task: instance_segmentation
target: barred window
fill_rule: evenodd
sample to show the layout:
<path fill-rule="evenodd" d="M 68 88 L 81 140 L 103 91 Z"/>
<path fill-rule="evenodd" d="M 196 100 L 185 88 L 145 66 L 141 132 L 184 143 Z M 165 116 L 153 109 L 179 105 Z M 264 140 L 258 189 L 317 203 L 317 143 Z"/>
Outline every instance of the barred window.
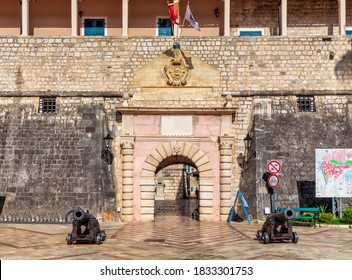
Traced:
<path fill-rule="evenodd" d="M 56 111 L 56 97 L 40 97 L 39 104 L 39 113 L 55 113 Z"/>
<path fill-rule="evenodd" d="M 315 111 L 315 107 L 314 98 L 313 96 L 297 96 L 297 108 L 299 112 L 313 112 Z"/>

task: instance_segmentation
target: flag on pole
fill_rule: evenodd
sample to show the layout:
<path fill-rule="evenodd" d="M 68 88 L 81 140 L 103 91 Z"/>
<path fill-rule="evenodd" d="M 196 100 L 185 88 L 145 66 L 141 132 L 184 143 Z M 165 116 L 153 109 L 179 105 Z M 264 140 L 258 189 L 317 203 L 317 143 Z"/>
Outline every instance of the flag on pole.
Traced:
<path fill-rule="evenodd" d="M 176 3 L 168 3 L 168 7 L 170 16 L 170 21 L 174 24 L 180 25 L 179 24 L 177 21 L 178 19 L 179 3 L 180 2 L 174 2 Z"/>
<path fill-rule="evenodd" d="M 197 31 L 201 31 L 200 30 L 198 22 L 196 22 L 189 5 L 189 3 L 188 1 L 186 9 L 185 18 Z"/>

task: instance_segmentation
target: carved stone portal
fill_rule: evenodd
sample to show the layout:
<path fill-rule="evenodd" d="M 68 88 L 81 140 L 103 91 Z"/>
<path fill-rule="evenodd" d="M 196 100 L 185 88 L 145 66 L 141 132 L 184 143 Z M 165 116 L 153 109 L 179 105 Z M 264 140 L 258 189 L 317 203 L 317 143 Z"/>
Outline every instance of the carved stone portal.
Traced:
<path fill-rule="evenodd" d="M 183 86 L 187 84 L 187 79 L 189 72 L 189 66 L 186 62 L 182 54 L 180 49 L 173 49 L 174 54 L 174 58 L 171 59 L 169 64 L 163 68 L 168 79 L 167 84 L 170 86 Z"/>

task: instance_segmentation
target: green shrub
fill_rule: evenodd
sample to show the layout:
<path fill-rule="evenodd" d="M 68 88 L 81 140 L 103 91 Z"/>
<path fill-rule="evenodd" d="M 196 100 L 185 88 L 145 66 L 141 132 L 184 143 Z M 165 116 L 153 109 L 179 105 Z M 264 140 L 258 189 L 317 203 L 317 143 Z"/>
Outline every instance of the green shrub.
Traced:
<path fill-rule="evenodd" d="M 329 211 L 327 211 L 328 209 L 328 205 L 326 204 L 323 204 L 319 205 L 320 214 L 321 213 L 326 213 Z"/>
<path fill-rule="evenodd" d="M 334 219 L 334 215 L 331 213 L 321 213 L 320 216 L 320 218 L 319 218 L 321 222 L 326 223 L 326 222 L 330 222 Z"/>
<path fill-rule="evenodd" d="M 314 213 L 312 212 L 303 212 L 299 215 L 304 216 L 309 216 L 313 217 L 314 215 Z"/>
<path fill-rule="evenodd" d="M 352 220 L 352 207 L 350 207 L 344 210 L 343 211 L 343 215 L 342 220 L 350 225 L 351 228 Z"/>

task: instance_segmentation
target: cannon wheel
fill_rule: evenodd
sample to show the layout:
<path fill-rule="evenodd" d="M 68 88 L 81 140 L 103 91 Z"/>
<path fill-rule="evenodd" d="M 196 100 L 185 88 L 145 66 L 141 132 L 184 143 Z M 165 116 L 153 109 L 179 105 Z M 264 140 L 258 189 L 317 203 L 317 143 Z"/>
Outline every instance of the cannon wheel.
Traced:
<path fill-rule="evenodd" d="M 73 214 L 74 210 L 72 210 L 68 211 L 65 215 L 65 221 L 68 222 L 72 223 L 73 221 Z"/>
<path fill-rule="evenodd" d="M 267 232 L 263 232 L 262 235 L 263 242 L 264 244 L 268 244 L 270 242 L 270 238 L 268 233 Z"/>
<path fill-rule="evenodd" d="M 292 241 L 293 243 L 297 243 L 299 239 L 299 236 L 297 232 L 293 232 L 292 237 Z"/>
<path fill-rule="evenodd" d="M 256 236 L 258 240 L 262 240 L 263 236 L 263 231 L 262 230 L 258 230 Z"/>
<path fill-rule="evenodd" d="M 101 244 L 103 239 L 101 233 L 99 232 L 96 237 L 96 244 L 100 245 Z"/>
<path fill-rule="evenodd" d="M 73 234 L 69 233 L 66 238 L 67 244 L 67 245 L 71 245 L 73 242 L 72 241 L 73 237 L 72 239 L 72 235 Z"/>
<path fill-rule="evenodd" d="M 106 237 L 106 235 L 105 230 L 104 230 L 100 231 L 100 232 L 102 239 L 102 241 L 105 241 Z"/>

